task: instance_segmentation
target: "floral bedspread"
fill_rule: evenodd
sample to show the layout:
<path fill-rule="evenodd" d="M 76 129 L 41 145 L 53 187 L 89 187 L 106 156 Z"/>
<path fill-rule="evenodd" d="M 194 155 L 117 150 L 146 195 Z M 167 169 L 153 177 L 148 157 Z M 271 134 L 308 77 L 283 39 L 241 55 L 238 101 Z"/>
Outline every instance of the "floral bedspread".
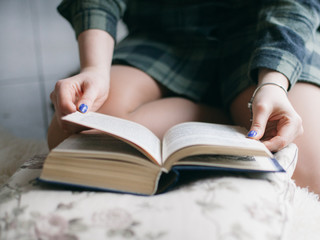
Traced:
<path fill-rule="evenodd" d="M 5 185 L 0 188 L 0 240 L 19 239 L 63 240 L 90 239 L 130 239 L 139 240 L 172 239 L 176 240 L 185 239 L 211 239 L 244 240 L 254 239 L 266 240 L 281 239 L 286 235 L 286 224 L 290 215 L 290 203 L 294 186 L 290 178 L 296 162 L 297 150 L 296 145 L 291 145 L 277 154 L 277 158 L 288 173 L 282 173 L 234 175 L 213 175 L 203 179 L 199 179 L 179 186 L 166 193 L 150 197 L 106 192 L 80 191 L 59 188 L 41 184 L 36 180 L 40 173 L 45 156 L 35 156 L 24 164 Z"/>

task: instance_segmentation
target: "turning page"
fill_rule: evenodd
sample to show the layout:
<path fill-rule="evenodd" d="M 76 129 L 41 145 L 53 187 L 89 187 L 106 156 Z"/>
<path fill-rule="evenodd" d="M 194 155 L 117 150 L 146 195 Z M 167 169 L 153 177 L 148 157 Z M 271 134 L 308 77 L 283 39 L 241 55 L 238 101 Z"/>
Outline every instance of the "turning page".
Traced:
<path fill-rule="evenodd" d="M 142 150 L 145 155 L 146 155 L 159 165 L 161 165 L 161 145 L 160 140 L 155 134 L 145 127 L 141 125 L 134 122 L 122 119 L 99 113 L 94 112 L 90 112 L 83 114 L 79 112 L 75 112 L 64 117 L 61 119 L 71 122 L 91 128 L 93 128 L 105 132 L 121 139 L 129 143 Z"/>

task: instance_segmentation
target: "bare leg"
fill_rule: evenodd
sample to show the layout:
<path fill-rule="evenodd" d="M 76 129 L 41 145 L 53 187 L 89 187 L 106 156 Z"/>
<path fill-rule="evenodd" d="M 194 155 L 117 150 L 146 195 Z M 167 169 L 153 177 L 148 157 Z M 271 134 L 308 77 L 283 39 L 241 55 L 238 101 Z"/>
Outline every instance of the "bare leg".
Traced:
<path fill-rule="evenodd" d="M 292 179 L 296 180 L 296 184 L 302 187 L 309 187 L 309 190 L 314 192 L 320 195 L 320 157 L 319 153 L 320 145 L 320 126 L 319 122 L 320 116 L 320 88 L 311 84 L 303 83 L 297 83 L 293 89 L 289 93 L 289 98 L 296 110 L 303 120 L 304 134 L 297 138 L 295 142 L 299 148 L 299 154 L 297 166 Z"/>
<path fill-rule="evenodd" d="M 112 89 L 108 98 L 104 105 L 99 110 L 99 112 L 131 120 L 139 123 L 147 127 L 161 138 L 168 128 L 178 123 L 188 121 L 222 122 L 227 123 L 229 120 L 222 111 L 199 104 L 197 104 L 187 99 L 180 97 L 169 97 L 167 91 L 146 74 L 136 69 L 123 66 L 113 66 L 112 81 L 110 89 Z"/>
<path fill-rule="evenodd" d="M 102 105 L 98 112 L 127 119 L 137 122 L 147 127 L 161 138 L 167 129 L 178 123 L 188 121 L 200 121 L 211 122 L 228 123 L 229 119 L 220 110 L 207 107 L 203 105 L 197 104 L 187 99 L 179 97 L 169 97 L 169 91 L 162 87 L 148 75 L 137 69 L 126 66 L 112 66 L 111 74 L 110 91 L 107 101 Z M 48 141 L 50 149 L 55 146 L 70 135 L 62 130 L 58 125 L 55 116 L 48 131 Z"/>
<path fill-rule="evenodd" d="M 58 123 L 57 117 L 58 116 L 54 115 L 51 121 L 50 125 L 48 129 L 47 137 L 47 141 L 49 149 L 51 149 L 55 147 L 61 142 L 65 139 L 70 136 L 70 133 L 65 131 L 62 129 L 60 127 Z"/>
<path fill-rule="evenodd" d="M 303 120 L 304 134 L 296 139 L 295 142 L 299 149 L 298 163 L 295 171 L 293 177 L 299 187 L 309 187 L 310 190 L 320 195 L 320 158 L 318 152 L 320 148 L 320 126 L 319 122 L 320 116 L 320 110 L 319 106 L 320 102 L 320 88 L 310 84 L 304 83 L 297 83 L 289 93 L 288 96 L 293 106 L 302 119 Z M 237 125 L 241 125 L 250 128 L 250 114 L 247 108 L 247 104 L 255 88 L 254 85 L 240 94 L 233 102 L 230 109 L 232 118 Z"/>
<path fill-rule="evenodd" d="M 221 111 L 203 105 L 197 104 L 185 98 L 173 97 L 160 99 L 152 102 L 149 102 L 141 106 L 126 116 L 129 119 L 139 123 L 147 127 L 151 130 L 160 138 L 162 138 L 164 134 L 168 129 L 176 124 L 183 122 L 190 121 L 214 122 L 217 123 L 229 123 L 228 120 Z"/>
<path fill-rule="evenodd" d="M 236 125 L 238 125 L 248 128 L 246 129 L 250 129 L 251 125 L 250 119 L 251 117 L 250 112 L 247 106 L 250 99 L 256 87 L 257 86 L 252 86 L 245 90 L 237 96 L 230 106 L 230 111 L 231 117 Z"/>

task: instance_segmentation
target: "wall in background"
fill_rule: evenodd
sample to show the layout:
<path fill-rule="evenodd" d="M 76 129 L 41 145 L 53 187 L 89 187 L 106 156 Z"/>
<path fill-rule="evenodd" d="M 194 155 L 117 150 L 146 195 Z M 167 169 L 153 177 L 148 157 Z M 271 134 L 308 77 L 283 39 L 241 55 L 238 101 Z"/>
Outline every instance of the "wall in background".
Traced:
<path fill-rule="evenodd" d="M 72 29 L 68 22 L 63 19 L 58 13 L 56 9 L 61 0 L 52 0 L 48 1 L 38 0 L 0 0 L 0 104 L 0 125 L 15 135 L 25 138 L 42 139 L 46 138 L 46 132 L 48 125 L 53 113 L 50 102 L 49 95 L 56 81 L 69 75 L 73 72 L 77 71 L 79 64 L 77 46 L 76 40 Z"/>
<path fill-rule="evenodd" d="M 4 128 L 18 137 L 36 139 L 45 139 L 48 125 L 51 120 L 53 113 L 49 96 L 57 80 L 70 76 L 79 70 L 78 48 L 73 29 L 69 23 L 63 18 L 59 14 L 56 9 L 61 0 L 0 0 L 0 127 Z M 126 29 L 122 21 L 118 27 L 118 41 L 122 39 L 127 33 Z"/>

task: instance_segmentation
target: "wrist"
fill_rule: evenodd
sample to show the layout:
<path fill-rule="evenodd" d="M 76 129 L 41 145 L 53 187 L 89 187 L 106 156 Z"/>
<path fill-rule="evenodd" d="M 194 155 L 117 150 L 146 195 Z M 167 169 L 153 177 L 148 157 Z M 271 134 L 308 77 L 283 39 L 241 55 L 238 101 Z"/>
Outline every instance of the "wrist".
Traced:
<path fill-rule="evenodd" d="M 95 29 L 91 29 L 85 31 L 79 35 L 78 40 L 79 50 L 81 69 L 91 69 L 89 68 L 98 69 L 110 69 L 113 54 L 114 46 L 114 40 L 107 32 L 100 30 Z"/>
<path fill-rule="evenodd" d="M 288 90 L 289 86 L 289 81 L 286 76 L 281 73 L 274 70 L 269 69 L 265 68 L 261 68 L 259 69 L 258 82 L 258 86 L 259 86 L 266 83 L 274 83 L 282 87 L 283 89 Z"/>
<path fill-rule="evenodd" d="M 108 73 L 110 72 L 110 68 L 109 66 L 101 65 L 91 65 L 87 66 L 82 66 L 80 70 L 80 72 L 98 72 L 102 73 L 100 72 Z"/>

